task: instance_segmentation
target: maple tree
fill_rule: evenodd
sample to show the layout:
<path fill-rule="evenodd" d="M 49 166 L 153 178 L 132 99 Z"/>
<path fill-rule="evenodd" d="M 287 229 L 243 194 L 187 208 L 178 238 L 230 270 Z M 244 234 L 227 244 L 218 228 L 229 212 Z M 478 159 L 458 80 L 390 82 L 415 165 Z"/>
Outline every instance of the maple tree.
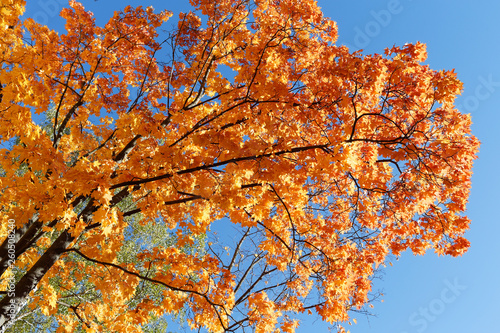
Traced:
<path fill-rule="evenodd" d="M 313 0 L 191 0 L 195 11 L 181 14 L 176 28 L 167 33 L 161 30 L 171 14 L 140 7 L 116 12 L 104 27 L 97 26 L 91 13 L 75 0 L 61 14 L 67 25 L 63 35 L 28 18 L 20 20 L 25 1 L 3 0 L 0 9 L 0 134 L 4 149 L 0 150 L 1 183 L 0 273 L 0 331 L 18 325 L 37 308 L 39 315 L 54 319 L 58 331 L 144 331 L 153 319 L 184 310 L 190 326 L 214 332 L 254 331 L 259 332 L 293 332 L 297 326 L 296 313 L 313 312 L 342 330 L 351 313 L 370 303 L 371 281 L 376 268 L 408 249 L 419 255 L 432 248 L 437 254 L 462 255 L 469 245 L 464 236 L 470 222 L 464 214 L 469 191 L 472 166 L 479 144 L 470 131 L 471 118 L 455 109 L 454 100 L 463 87 L 453 71 L 435 71 L 425 64 L 425 44 L 419 43 L 386 49 L 385 54 L 363 55 L 336 44 L 336 24 L 324 16 Z"/>

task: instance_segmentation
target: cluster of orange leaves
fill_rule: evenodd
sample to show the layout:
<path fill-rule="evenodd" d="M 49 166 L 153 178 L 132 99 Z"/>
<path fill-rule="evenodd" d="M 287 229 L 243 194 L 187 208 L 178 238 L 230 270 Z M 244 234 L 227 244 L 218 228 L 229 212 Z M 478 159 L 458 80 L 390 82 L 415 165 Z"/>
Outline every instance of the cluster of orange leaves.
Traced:
<path fill-rule="evenodd" d="M 91 13 L 75 0 L 60 14 L 67 21 L 64 35 L 28 19 L 19 21 L 23 1 L 2 1 L 0 21 L 1 92 L 0 111 L 0 137 L 3 143 L 17 139 L 17 143 L 0 151 L 0 164 L 4 174 L 0 177 L 2 217 L 1 240 L 7 236 L 7 218 L 14 218 L 20 229 L 35 213 L 45 226 L 36 246 L 15 261 L 19 270 L 29 270 L 58 233 L 67 230 L 74 238 L 72 246 L 89 258 L 121 266 L 124 270 L 108 265 L 90 265 L 84 260 L 59 260 L 41 280 L 38 293 L 32 293 L 31 307 L 40 307 L 45 315 L 57 316 L 60 326 L 70 331 L 79 325 L 88 330 L 136 331 L 152 317 L 189 308 L 191 326 L 219 333 L 236 322 L 236 311 L 258 332 L 293 332 L 298 323 L 287 316 L 313 309 L 328 322 L 348 322 L 350 309 L 360 309 L 368 302 L 374 270 L 385 263 L 388 255 L 411 249 L 417 255 L 432 249 L 439 254 L 461 255 L 469 246 L 463 236 L 470 222 L 463 214 L 469 191 L 472 164 L 480 144 L 470 133 L 470 117 L 459 112 L 452 103 L 463 87 L 453 71 L 436 71 L 421 63 L 427 58 L 424 43 L 389 48 L 384 55 L 363 55 L 336 44 L 336 23 L 324 17 L 314 1 L 276 0 L 243 1 L 217 0 L 190 1 L 207 20 L 205 25 L 196 13 L 181 14 L 176 32 L 161 43 L 158 30 L 171 15 L 167 12 L 156 14 L 152 8 L 130 8 L 115 14 L 104 27 L 98 27 Z M 184 253 L 178 249 L 192 245 L 194 236 L 212 233 L 212 222 L 227 218 L 240 230 L 257 230 L 263 236 L 252 244 L 266 266 L 290 272 L 285 297 L 273 297 L 264 290 L 249 290 L 243 303 L 236 287 L 245 277 L 213 253 Z M 139 272 L 138 265 L 117 262 L 117 253 L 124 244 L 127 221 L 116 203 L 119 191 L 127 191 L 144 222 L 161 223 L 176 234 L 176 245 L 136 254 L 145 267 L 159 263 L 150 278 L 163 283 L 163 301 L 156 302 L 146 298 L 133 308 L 128 305 L 143 280 L 130 272 Z M 76 286 L 74 280 L 90 280 L 103 297 L 80 306 L 77 313 L 59 311 L 61 293 Z M 95 207 L 90 221 L 82 219 L 73 199 L 82 196 Z M 56 112 L 47 131 L 34 121 L 34 114 L 46 114 Z M 62 281 L 57 290 L 49 281 L 55 276 Z M 320 299 L 315 306 L 309 306 L 311 294 Z"/>

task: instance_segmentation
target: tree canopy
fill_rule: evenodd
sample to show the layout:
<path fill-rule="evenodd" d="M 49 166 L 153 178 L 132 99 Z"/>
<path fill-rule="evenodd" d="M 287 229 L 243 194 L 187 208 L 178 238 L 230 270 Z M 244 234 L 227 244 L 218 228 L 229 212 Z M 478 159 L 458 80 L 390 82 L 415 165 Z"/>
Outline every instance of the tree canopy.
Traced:
<path fill-rule="evenodd" d="M 27 18 L 22 18 L 24 0 L 4 0 L 0 6 L 0 205 L 2 222 L 0 229 L 0 331 L 50 318 L 48 325 L 57 331 L 120 332 L 146 332 L 155 319 L 182 312 L 190 326 L 214 332 L 293 332 L 298 325 L 296 314 L 307 312 L 342 328 L 353 311 L 362 311 L 371 301 L 372 280 L 376 269 L 407 249 L 422 255 L 430 248 L 440 255 L 461 255 L 470 245 L 463 235 L 470 225 L 465 213 L 472 167 L 480 143 L 470 132 L 471 119 L 453 105 L 463 86 L 453 71 L 434 70 L 425 64 L 427 50 L 422 42 L 389 48 L 382 54 L 365 55 L 336 44 L 337 27 L 311 0 L 191 0 L 193 11 L 180 14 L 176 28 L 168 29 L 169 12 L 156 13 L 151 7 L 127 8 L 114 14 L 105 26 L 97 26 L 92 14 L 74 0 L 60 13 L 67 23 L 62 34 Z"/>

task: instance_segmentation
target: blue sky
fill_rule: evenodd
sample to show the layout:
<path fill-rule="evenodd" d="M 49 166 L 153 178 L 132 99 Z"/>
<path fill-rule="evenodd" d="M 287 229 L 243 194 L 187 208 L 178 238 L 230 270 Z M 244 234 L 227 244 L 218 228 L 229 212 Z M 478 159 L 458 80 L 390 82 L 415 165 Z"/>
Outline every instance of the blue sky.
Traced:
<path fill-rule="evenodd" d="M 434 69 L 455 69 L 466 88 L 457 102 L 464 113 L 471 113 L 473 118 L 473 132 L 482 142 L 479 158 L 474 165 L 473 186 L 467 213 L 472 220 L 471 230 L 466 234 L 471 243 L 470 251 L 461 258 L 436 257 L 432 252 L 421 258 L 406 253 L 390 267 L 384 270 L 382 279 L 376 280 L 374 289 L 384 291 L 384 303 L 376 302 L 373 311 L 377 316 L 368 318 L 359 315 L 358 324 L 350 327 L 352 333 L 492 332 L 498 325 L 500 290 L 496 282 L 500 273 L 500 262 L 496 246 L 500 228 L 497 209 L 500 205 L 500 177 L 497 172 L 500 161 L 499 136 L 500 113 L 497 106 L 500 102 L 500 63 L 497 58 L 500 53 L 500 2 L 489 0 L 472 1 L 452 0 L 362 0 L 354 1 L 322 0 L 318 2 L 326 15 L 337 21 L 339 28 L 339 43 L 347 45 L 354 49 L 364 49 L 364 53 L 382 53 L 385 47 L 419 41 L 426 43 L 429 57 L 427 63 Z M 166 1 L 152 0 L 135 1 L 83 0 L 85 7 L 93 11 L 101 24 L 116 10 L 128 5 L 152 5 L 157 9 L 168 9 L 176 13 L 189 7 L 187 0 Z M 29 0 L 26 15 L 57 29 L 61 29 L 62 19 L 56 14 L 66 2 L 61 0 Z M 327 332 L 327 326 L 320 321 L 306 320 L 297 332 L 301 333 L 318 332 Z"/>

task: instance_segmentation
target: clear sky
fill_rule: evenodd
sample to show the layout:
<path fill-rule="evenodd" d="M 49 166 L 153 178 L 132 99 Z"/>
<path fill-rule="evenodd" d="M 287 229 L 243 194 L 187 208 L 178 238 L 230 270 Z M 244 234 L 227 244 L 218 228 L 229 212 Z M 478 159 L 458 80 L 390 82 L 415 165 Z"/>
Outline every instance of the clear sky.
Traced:
<path fill-rule="evenodd" d="M 419 41 L 426 43 L 429 57 L 427 63 L 434 69 L 455 69 L 466 88 L 457 102 L 464 113 L 471 113 L 473 118 L 473 132 L 482 142 L 479 158 L 474 165 L 473 186 L 467 213 L 472 220 L 471 230 L 466 234 L 471 243 L 470 251 L 461 258 L 438 257 L 430 252 L 425 257 L 416 257 L 406 252 L 401 259 L 385 270 L 381 279 L 375 281 L 375 289 L 384 292 L 384 303 L 376 302 L 373 311 L 376 317 L 358 316 L 358 324 L 350 327 L 351 333 L 431 333 L 500 332 L 497 318 L 500 311 L 500 289 L 498 285 L 500 270 L 500 261 L 497 248 L 500 227 L 497 209 L 500 205 L 500 177 L 498 172 L 500 163 L 500 111 L 500 63 L 498 59 L 500 51 L 500 2 L 491 0 L 468 1 L 462 0 L 359 0 L 355 1 L 321 0 L 320 5 L 326 15 L 337 21 L 339 28 L 339 43 L 347 45 L 353 49 L 363 49 L 365 53 L 382 53 L 385 47 Z M 176 14 L 188 8 L 188 0 L 144 0 L 140 1 L 82 0 L 84 6 L 94 12 L 100 24 L 115 11 L 127 5 L 152 5 L 157 9 L 169 9 Z M 26 15 L 60 30 L 62 19 L 56 14 L 67 1 L 59 0 L 29 0 Z M 302 333 L 316 333 L 327 332 L 327 326 L 320 321 L 306 320 L 297 332 Z"/>

